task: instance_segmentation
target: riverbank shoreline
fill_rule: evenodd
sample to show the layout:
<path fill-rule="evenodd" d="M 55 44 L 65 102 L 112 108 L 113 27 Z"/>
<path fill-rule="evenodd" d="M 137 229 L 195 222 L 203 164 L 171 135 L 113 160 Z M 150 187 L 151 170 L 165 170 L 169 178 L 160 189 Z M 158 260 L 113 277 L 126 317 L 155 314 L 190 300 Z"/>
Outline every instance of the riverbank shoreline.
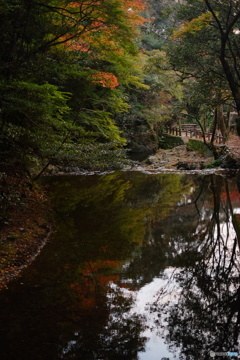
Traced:
<path fill-rule="evenodd" d="M 215 161 L 213 154 L 209 153 L 207 155 L 195 150 L 190 150 L 186 141 L 184 145 L 177 146 L 171 149 L 160 149 L 154 154 L 148 157 L 140 166 L 141 167 L 148 171 L 159 170 L 186 170 L 190 171 L 199 170 L 214 169 L 218 171 L 220 169 L 233 169 L 235 170 L 240 169 L 240 138 L 236 135 L 231 135 L 227 142 L 223 146 L 219 147 L 220 151 L 224 154 L 218 159 L 220 160 Z"/>
<path fill-rule="evenodd" d="M 49 239 L 52 229 L 53 220 L 50 200 L 48 198 L 44 189 L 35 184 L 30 183 L 28 179 L 22 179 L 13 175 L 9 176 L 5 175 L 1 182 L 2 202 L 9 202 L 1 207 L 2 212 L 0 235 L 0 290 L 7 288 L 8 283 L 18 277 L 24 268 L 31 264 L 41 251 Z"/>

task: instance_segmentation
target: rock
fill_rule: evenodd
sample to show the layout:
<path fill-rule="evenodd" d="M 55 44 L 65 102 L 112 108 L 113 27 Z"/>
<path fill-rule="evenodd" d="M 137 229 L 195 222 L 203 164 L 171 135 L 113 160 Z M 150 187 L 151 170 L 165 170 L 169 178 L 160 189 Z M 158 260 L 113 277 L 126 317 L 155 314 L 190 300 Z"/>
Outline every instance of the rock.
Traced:
<path fill-rule="evenodd" d="M 137 153 L 146 152 L 148 151 L 145 145 L 134 143 L 136 142 L 132 142 L 131 145 L 131 152 Z"/>
<path fill-rule="evenodd" d="M 150 165 L 154 164 L 156 160 L 156 157 L 154 156 L 149 156 L 146 161 L 147 164 Z"/>
<path fill-rule="evenodd" d="M 191 163 L 183 162 L 179 161 L 176 165 L 177 169 L 180 170 L 194 170 L 198 167 L 197 166 L 195 163 Z"/>
<path fill-rule="evenodd" d="M 227 169 L 225 168 L 231 169 L 235 169 L 240 168 L 240 166 L 239 161 L 238 161 L 232 157 L 230 153 L 226 152 L 219 158 L 221 161 L 221 167 Z"/>

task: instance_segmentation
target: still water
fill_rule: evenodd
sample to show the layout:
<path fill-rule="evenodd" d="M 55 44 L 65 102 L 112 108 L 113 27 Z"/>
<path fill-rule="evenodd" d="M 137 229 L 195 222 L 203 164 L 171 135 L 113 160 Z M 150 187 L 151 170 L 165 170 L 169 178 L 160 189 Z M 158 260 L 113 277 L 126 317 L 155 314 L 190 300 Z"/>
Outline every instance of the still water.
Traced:
<path fill-rule="evenodd" d="M 8 289 L 0 292 L 0 360 L 149 360 L 178 359 L 191 360 L 209 359 L 210 351 L 237 351 L 240 326 L 240 283 L 239 279 L 240 261 L 239 251 L 240 231 L 240 196 L 236 179 L 215 175 L 146 174 L 138 172 L 115 172 L 111 174 L 49 177 L 44 180 L 52 198 L 56 220 L 56 227 L 51 239 L 31 266 L 23 272 L 22 277 L 11 283 Z"/>

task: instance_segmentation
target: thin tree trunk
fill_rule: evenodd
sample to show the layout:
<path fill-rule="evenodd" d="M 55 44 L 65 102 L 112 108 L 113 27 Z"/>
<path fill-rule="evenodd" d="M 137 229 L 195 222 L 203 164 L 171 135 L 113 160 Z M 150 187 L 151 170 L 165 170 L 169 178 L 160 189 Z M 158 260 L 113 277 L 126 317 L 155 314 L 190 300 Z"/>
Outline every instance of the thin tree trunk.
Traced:
<path fill-rule="evenodd" d="M 227 135 L 227 131 L 224 119 L 223 109 L 223 105 L 221 104 L 218 109 L 218 122 L 219 128 L 223 137 L 226 137 Z"/>

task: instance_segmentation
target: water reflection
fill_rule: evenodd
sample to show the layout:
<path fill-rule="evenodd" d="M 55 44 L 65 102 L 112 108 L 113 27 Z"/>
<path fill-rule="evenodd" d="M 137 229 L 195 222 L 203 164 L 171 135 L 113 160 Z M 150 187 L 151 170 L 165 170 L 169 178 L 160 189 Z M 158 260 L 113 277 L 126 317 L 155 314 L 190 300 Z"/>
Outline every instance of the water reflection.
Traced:
<path fill-rule="evenodd" d="M 240 201 L 236 180 L 218 176 L 148 175 L 135 172 L 116 172 L 106 175 L 53 177 L 46 180 L 53 198 L 56 215 L 57 232 L 31 267 L 25 271 L 22 278 L 12 284 L 7 291 L 0 292 L 0 358 L 4 360 L 83 359 L 114 360 L 155 360 L 163 358 L 175 359 L 209 359 L 209 351 L 235 350 L 238 341 L 240 316 L 239 263 L 239 231 Z"/>
<path fill-rule="evenodd" d="M 176 252 L 171 262 L 178 270 L 173 276 L 171 282 L 177 284 L 178 292 L 178 302 L 168 301 L 163 301 L 165 294 L 160 290 L 150 308 L 158 317 L 156 324 L 157 329 L 162 328 L 168 330 L 167 341 L 172 349 L 177 346 L 181 351 L 181 359 L 209 359 L 210 351 L 220 352 L 238 350 L 240 318 L 239 257 L 239 195 L 235 190 L 229 188 L 229 182 L 223 178 L 213 177 L 203 181 L 196 198 L 187 205 L 192 208 L 190 218 L 194 228 L 191 236 L 181 236 L 180 226 L 176 221 L 170 235 L 171 241 L 175 241 L 177 233 Z M 182 217 L 189 216 L 188 212 L 184 211 Z M 236 213 L 234 206 L 238 206 Z M 172 292 L 165 289 L 168 294 Z M 186 223 L 183 218 L 181 223 Z"/>

